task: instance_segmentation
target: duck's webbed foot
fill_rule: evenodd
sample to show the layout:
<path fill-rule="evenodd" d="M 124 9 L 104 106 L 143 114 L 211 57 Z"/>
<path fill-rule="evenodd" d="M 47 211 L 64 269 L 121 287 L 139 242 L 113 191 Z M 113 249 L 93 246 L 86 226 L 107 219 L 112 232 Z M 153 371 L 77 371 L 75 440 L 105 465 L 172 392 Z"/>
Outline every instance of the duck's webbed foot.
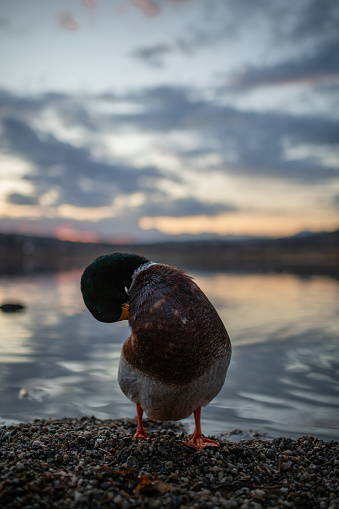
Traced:
<path fill-rule="evenodd" d="M 195 430 L 191 437 L 189 441 L 182 443 L 197 450 L 202 449 L 208 447 L 219 447 L 220 444 L 216 441 L 204 438 L 201 432 L 201 424 L 200 419 L 201 413 L 201 409 L 200 407 L 194 411 L 195 423 Z"/>
<path fill-rule="evenodd" d="M 198 435 L 194 432 L 191 437 L 189 441 L 185 442 L 183 442 L 183 444 L 191 447 L 197 450 L 202 449 L 208 447 L 218 447 L 221 445 L 217 442 L 206 438 L 204 438 L 202 434 Z"/>

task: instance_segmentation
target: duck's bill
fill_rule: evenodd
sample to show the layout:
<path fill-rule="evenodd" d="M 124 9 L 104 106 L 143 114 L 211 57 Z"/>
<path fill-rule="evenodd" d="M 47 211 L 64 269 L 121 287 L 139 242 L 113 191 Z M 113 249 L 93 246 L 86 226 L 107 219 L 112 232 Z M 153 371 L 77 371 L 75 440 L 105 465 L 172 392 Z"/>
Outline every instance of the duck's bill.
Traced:
<path fill-rule="evenodd" d="M 129 304 L 126 303 L 122 305 L 122 312 L 120 317 L 117 321 L 128 320 L 129 316 Z"/>

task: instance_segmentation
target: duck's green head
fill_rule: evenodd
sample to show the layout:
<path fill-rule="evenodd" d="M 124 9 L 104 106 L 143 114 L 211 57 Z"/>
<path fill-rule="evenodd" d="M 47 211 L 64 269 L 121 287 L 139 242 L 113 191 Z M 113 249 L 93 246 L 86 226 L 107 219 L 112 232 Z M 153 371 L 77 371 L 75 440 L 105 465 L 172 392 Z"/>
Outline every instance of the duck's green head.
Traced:
<path fill-rule="evenodd" d="M 126 319 L 128 318 L 128 295 L 127 290 L 131 284 L 134 271 L 139 267 L 150 260 L 138 255 L 117 252 L 112 254 L 101 256 L 94 260 L 85 270 L 81 279 L 81 289 L 84 301 L 88 309 L 97 320 L 108 323 Z"/>

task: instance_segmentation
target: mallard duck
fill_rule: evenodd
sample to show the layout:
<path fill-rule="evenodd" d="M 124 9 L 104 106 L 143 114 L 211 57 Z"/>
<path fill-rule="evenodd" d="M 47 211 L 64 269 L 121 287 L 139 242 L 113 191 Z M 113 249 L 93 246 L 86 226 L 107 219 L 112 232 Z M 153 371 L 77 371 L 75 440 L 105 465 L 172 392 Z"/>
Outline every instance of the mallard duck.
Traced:
<path fill-rule="evenodd" d="M 182 270 L 164 264 L 151 262 L 142 256 L 120 252 L 98 257 L 85 270 L 81 279 L 81 289 L 86 306 L 96 319 L 103 322 L 115 322 L 127 319 L 131 328 L 131 334 L 123 345 L 119 366 L 118 381 L 122 392 L 136 405 L 138 422 L 134 438 L 148 438 L 142 419 L 144 411 L 151 420 L 167 421 L 183 419 L 194 413 L 195 421 L 195 430 L 189 441 L 183 443 L 196 449 L 212 446 L 219 447 L 218 442 L 203 437 L 200 422 L 201 407 L 207 405 L 220 391 L 224 383 L 231 356 L 231 343 L 225 327 L 212 304 L 190 276 Z"/>

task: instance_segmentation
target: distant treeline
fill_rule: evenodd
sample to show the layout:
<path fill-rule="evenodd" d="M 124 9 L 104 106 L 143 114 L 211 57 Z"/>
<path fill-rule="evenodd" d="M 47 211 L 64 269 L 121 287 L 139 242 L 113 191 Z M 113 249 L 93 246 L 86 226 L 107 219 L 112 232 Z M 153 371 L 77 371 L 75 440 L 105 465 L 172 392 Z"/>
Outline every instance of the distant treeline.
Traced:
<path fill-rule="evenodd" d="M 255 239 L 231 241 L 223 240 L 197 240 L 140 244 L 119 245 L 106 243 L 87 243 L 64 241 L 52 238 L 14 234 L 0 234 L 0 274 L 17 274 L 83 268 L 99 255 L 119 251 L 133 252 L 141 254 L 151 260 L 177 266 L 185 269 L 260 272 L 288 272 L 304 274 L 321 274 L 335 276 L 339 276 L 339 231 L 327 233 L 318 233 L 278 239 Z"/>

